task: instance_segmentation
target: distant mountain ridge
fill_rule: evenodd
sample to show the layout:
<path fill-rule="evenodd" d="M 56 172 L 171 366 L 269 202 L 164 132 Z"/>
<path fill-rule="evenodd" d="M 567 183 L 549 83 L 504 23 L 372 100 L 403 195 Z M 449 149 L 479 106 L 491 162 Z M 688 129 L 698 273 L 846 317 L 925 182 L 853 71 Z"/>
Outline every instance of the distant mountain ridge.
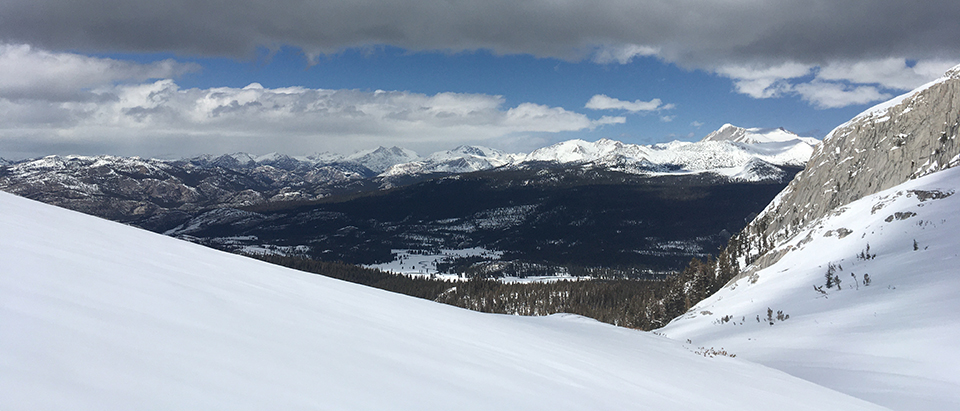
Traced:
<path fill-rule="evenodd" d="M 376 177 L 389 178 L 415 175 L 438 174 L 455 174 L 493 169 L 501 167 L 523 167 L 530 163 L 548 162 L 566 165 L 583 164 L 598 167 L 616 168 L 621 171 L 641 174 L 652 173 L 686 173 L 709 172 L 730 176 L 738 174 L 745 167 L 752 167 L 758 159 L 776 166 L 802 166 L 820 141 L 811 137 L 802 137 L 783 129 L 742 128 L 727 124 L 698 142 L 673 142 L 650 145 L 630 144 L 604 138 L 593 142 L 576 139 L 562 142 L 535 150 L 530 153 L 506 153 L 500 150 L 479 146 L 462 146 L 421 157 L 414 151 L 398 147 L 380 147 L 347 155 L 323 153 L 300 157 L 294 157 L 273 153 L 261 156 L 239 153 L 213 158 L 202 156 L 191 161 L 201 158 L 228 167 L 253 167 L 267 165 L 286 170 L 332 165 L 360 167 L 367 169 L 360 173 L 365 178 Z"/>
<path fill-rule="evenodd" d="M 438 173 L 462 173 L 492 169 L 514 163 L 526 156 L 521 154 L 509 154 L 499 150 L 477 146 L 460 146 L 451 150 L 434 153 L 427 157 L 408 162 L 395 164 L 380 175 L 386 177 Z"/>
<path fill-rule="evenodd" d="M 286 201 L 312 201 L 339 194 L 373 191 L 402 186 L 433 178 L 480 171 L 513 170 L 538 170 L 544 167 L 596 169 L 639 175 L 677 175 L 711 173 L 731 181 L 754 182 L 783 180 L 788 174 L 783 167 L 796 168 L 803 164 L 813 150 L 810 141 L 782 139 L 749 143 L 729 141 L 674 142 L 647 146 L 602 139 L 595 142 L 572 140 L 539 149 L 527 154 L 513 154 L 486 147 L 463 146 L 422 157 L 410 150 L 398 147 L 380 147 L 347 155 L 323 153 L 297 157 L 274 153 L 259 156 L 246 153 L 201 156 L 178 160 L 166 160 L 110 156 L 48 156 L 40 159 L 0 163 L 0 190 L 154 230 L 167 230 L 201 212 L 213 209 Z"/>
<path fill-rule="evenodd" d="M 714 141 L 729 141 L 738 143 L 751 144 L 777 142 L 785 142 L 795 140 L 800 140 L 812 145 L 817 145 L 820 141 L 811 137 L 802 137 L 783 128 L 746 128 L 738 127 L 728 123 L 724 125 L 719 129 L 711 133 L 701 140 L 701 142 Z"/>

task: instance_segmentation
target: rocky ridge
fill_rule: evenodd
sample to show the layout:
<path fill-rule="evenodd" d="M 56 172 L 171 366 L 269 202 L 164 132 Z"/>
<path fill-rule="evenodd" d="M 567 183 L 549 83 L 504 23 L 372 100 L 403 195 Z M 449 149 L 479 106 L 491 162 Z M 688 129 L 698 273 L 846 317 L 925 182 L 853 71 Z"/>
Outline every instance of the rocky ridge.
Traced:
<path fill-rule="evenodd" d="M 175 161 L 132 157 L 98 156 L 50 156 L 38 159 L 0 165 L 0 189 L 26 197 L 113 220 L 130 223 L 152 230 L 162 230 L 178 224 L 199 212 L 210 208 L 237 207 L 268 202 L 317 199 L 341 192 L 379 189 L 378 184 L 369 180 L 378 174 L 370 167 L 381 167 L 387 159 L 383 156 L 371 156 L 372 164 L 335 158 L 332 163 L 320 158 L 297 158 L 276 154 L 257 157 L 242 153 L 220 156 L 203 156 Z"/>
<path fill-rule="evenodd" d="M 957 138 L 960 130 L 960 66 L 956 66 L 937 80 L 866 111 L 833 130 L 815 150 L 806 167 L 734 240 L 729 251 L 743 263 L 753 263 L 743 274 L 750 274 L 775 262 L 787 251 L 776 247 L 800 233 L 807 227 L 839 207 L 861 198 L 918 177 L 957 165 L 960 160 L 960 143 Z"/>

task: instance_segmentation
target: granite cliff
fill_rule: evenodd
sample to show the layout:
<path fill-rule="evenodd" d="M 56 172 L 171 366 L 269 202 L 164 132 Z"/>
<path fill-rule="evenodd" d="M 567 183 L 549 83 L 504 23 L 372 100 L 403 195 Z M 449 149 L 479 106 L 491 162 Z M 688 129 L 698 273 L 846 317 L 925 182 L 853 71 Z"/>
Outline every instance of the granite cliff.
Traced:
<path fill-rule="evenodd" d="M 802 233 L 808 226 L 848 203 L 915 178 L 957 165 L 960 160 L 960 143 L 957 138 L 960 127 L 960 66 L 956 66 L 939 79 L 898 97 L 869 109 L 833 130 L 816 149 L 802 172 L 738 235 L 733 238 L 726 252 L 739 263 L 747 266 L 741 275 L 752 273 L 777 261 L 788 250 L 777 246 Z"/>

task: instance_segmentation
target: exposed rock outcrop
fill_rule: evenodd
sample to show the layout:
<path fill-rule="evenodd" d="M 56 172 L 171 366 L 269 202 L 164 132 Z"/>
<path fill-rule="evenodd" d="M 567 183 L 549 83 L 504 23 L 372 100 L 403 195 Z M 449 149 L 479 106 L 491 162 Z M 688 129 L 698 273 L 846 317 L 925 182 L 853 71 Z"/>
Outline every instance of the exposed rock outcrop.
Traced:
<path fill-rule="evenodd" d="M 783 252 L 771 252 L 778 245 L 800 233 L 810 224 L 841 206 L 868 195 L 900 184 L 908 180 L 956 165 L 960 159 L 960 143 L 957 138 L 960 127 L 960 65 L 950 70 L 941 78 L 911 92 L 874 107 L 833 130 L 816 149 L 807 166 L 732 242 L 728 251 L 742 263 L 752 263 L 743 274 L 747 274 L 773 264 Z"/>

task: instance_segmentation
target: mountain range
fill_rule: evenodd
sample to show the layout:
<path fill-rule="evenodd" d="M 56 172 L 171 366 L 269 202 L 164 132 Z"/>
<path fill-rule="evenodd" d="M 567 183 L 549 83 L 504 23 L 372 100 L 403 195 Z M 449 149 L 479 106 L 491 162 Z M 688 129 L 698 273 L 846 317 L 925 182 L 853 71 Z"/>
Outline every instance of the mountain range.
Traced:
<path fill-rule="evenodd" d="M 815 150 L 804 168 L 712 259 L 697 261 L 666 281 L 660 309 L 681 308 L 676 319 L 651 333 L 615 327 L 572 315 L 529 317 L 477 313 L 294 271 L 6 194 L 0 194 L 0 334 L 0 398 L 15 409 L 129 409 L 148 404 L 161 408 L 506 409 L 841 409 L 957 409 L 960 405 L 960 356 L 954 346 L 960 334 L 958 261 L 960 189 L 960 110 L 960 66 L 934 82 L 867 111 L 833 130 Z M 639 174 L 596 167 L 609 143 L 567 142 L 561 151 L 578 167 L 530 162 L 480 172 L 478 182 L 515 186 L 602 187 L 627 178 L 669 178 L 660 190 L 693 198 L 709 185 L 674 185 L 672 178 L 731 181 L 719 173 L 694 173 L 681 167 Z M 222 208 L 238 217 L 300 215 L 323 221 L 338 211 L 320 209 L 318 203 L 260 203 L 260 211 Z M 473 179 L 475 174 L 458 174 L 410 185 L 417 191 L 383 190 L 354 198 L 375 203 L 393 193 L 421 193 L 439 214 L 447 205 L 430 197 L 429 186 Z M 130 166 L 126 175 L 156 175 L 154 169 Z M 348 209 L 359 204 L 342 197 L 328 202 Z M 331 233 L 348 239 L 358 226 L 347 226 Z M 524 203 L 496 216 L 524 214 Z M 115 168 L 106 167 L 100 181 L 112 181 Z M 741 139 L 737 132 L 716 138 Z M 466 208 L 477 198 L 460 198 Z M 706 141 L 710 144 L 756 144 Z"/>
<path fill-rule="evenodd" d="M 675 142 L 644 147 L 605 139 L 594 142 L 570 140 L 524 154 L 507 154 L 491 148 L 464 146 L 422 157 L 406 149 L 381 147 L 347 156 L 320 154 L 297 158 L 274 153 L 257 157 L 245 153 L 174 160 L 110 157 L 52 156 L 0 166 L 0 188 L 16 194 L 232 251 L 298 250 L 313 258 L 367 264 L 388 262 L 402 249 L 430 250 L 480 247 L 505 253 L 505 258 L 539 270 L 565 270 L 568 264 L 631 267 L 628 271 L 659 275 L 681 268 L 690 258 L 708 254 L 719 247 L 768 202 L 801 167 L 816 142 L 781 130 L 742 129 L 728 125 L 699 143 Z M 717 133 L 737 130 L 735 138 L 725 140 Z M 500 272 L 513 270 L 491 260 Z M 733 141 L 747 135 L 749 142 Z"/>

